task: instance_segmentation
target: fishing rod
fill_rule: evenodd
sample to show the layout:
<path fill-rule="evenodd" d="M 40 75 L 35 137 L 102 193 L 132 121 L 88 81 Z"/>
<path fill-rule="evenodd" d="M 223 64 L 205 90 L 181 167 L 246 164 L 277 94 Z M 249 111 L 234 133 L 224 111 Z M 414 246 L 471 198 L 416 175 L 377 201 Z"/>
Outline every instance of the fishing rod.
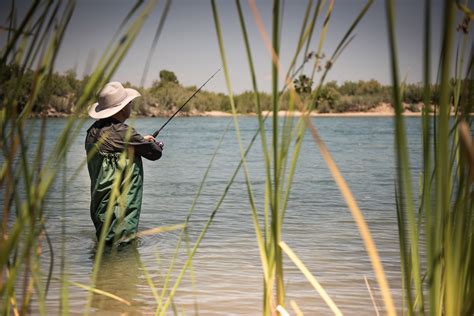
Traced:
<path fill-rule="evenodd" d="M 192 98 L 209 82 L 221 69 L 220 67 L 213 75 L 196 90 L 185 102 L 166 122 L 156 131 L 152 134 L 153 137 L 157 137 L 161 130 L 177 115 Z"/>

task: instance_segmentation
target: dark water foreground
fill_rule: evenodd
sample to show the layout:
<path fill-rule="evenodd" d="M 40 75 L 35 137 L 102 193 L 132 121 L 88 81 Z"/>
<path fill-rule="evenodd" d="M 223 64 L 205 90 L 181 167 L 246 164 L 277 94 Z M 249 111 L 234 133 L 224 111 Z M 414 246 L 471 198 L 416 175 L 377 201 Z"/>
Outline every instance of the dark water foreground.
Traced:
<path fill-rule="evenodd" d="M 306 134 L 283 227 L 283 239 L 296 253 L 323 286 L 344 314 L 358 315 L 375 313 L 363 277 L 368 277 L 374 289 L 377 303 L 382 306 L 374 275 L 356 226 L 311 137 Z M 175 298 L 177 309 L 193 315 L 196 307 L 201 315 L 257 315 L 261 312 L 262 273 L 244 178 L 241 173 L 229 192 L 193 262 L 193 269 L 196 281 L 194 290 L 188 272 Z M 358 202 L 369 225 L 378 248 L 397 306 L 401 307 L 401 288 L 394 188 L 393 118 L 315 118 L 315 123 Z M 163 132 L 160 139 L 165 143 L 164 157 L 156 162 L 145 161 L 145 183 L 140 230 L 182 223 L 187 215 L 202 177 L 229 118 L 195 118 L 176 118 Z M 96 287 L 129 300 L 132 304 L 130 308 L 111 299 L 97 296 L 93 297 L 92 312 L 99 314 L 113 314 L 119 312 L 146 314 L 155 313 L 156 303 L 137 258 L 141 261 L 160 292 L 178 237 L 179 231 L 141 238 L 137 247 L 128 247 L 114 255 L 105 254 Z M 47 227 L 54 245 L 55 257 L 54 275 L 59 276 L 59 255 L 63 239 L 66 246 L 66 270 L 68 279 L 86 284 L 90 282 L 95 246 L 95 236 L 89 216 L 89 179 L 86 168 L 82 168 L 78 177 L 66 190 L 66 202 L 62 198 L 63 185 L 58 181 L 52 189 L 47 202 Z M 239 161 L 239 152 L 233 128 L 226 136 L 190 223 L 190 239 L 193 244 L 208 218 Z M 330 309 L 290 260 L 286 260 L 285 275 L 288 299 L 294 299 L 305 314 L 332 315 Z M 260 207 L 263 201 L 264 169 L 260 143 L 257 142 L 248 159 L 256 196 Z M 406 118 L 413 165 L 416 169 L 420 159 L 420 118 Z M 85 158 L 83 142 L 87 125 L 69 152 L 67 163 L 67 175 L 71 175 Z M 74 314 L 82 312 L 89 293 L 72 285 L 69 289 L 69 307 Z M 47 308 L 52 315 L 59 311 L 59 283 L 53 279 L 47 301 Z M 135 120 L 136 129 L 143 134 L 151 134 L 164 120 L 144 118 Z M 240 118 L 240 122 L 245 145 L 251 139 L 257 126 L 256 118 Z M 48 119 L 48 141 L 51 146 L 64 124 L 66 119 Z M 181 268 L 185 259 L 183 248 L 176 265 L 174 277 Z M 50 253 L 45 247 L 43 257 L 43 270 L 47 270 Z M 63 205 L 65 209 L 65 237 L 61 233 Z"/>

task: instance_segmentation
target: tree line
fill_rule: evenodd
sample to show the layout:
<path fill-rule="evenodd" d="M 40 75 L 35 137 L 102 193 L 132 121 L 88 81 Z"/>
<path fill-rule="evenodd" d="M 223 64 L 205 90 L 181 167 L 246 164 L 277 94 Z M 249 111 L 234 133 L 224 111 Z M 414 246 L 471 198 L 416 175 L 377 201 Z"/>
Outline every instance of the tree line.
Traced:
<path fill-rule="evenodd" d="M 391 104 L 392 87 L 384 85 L 375 80 L 346 81 L 340 85 L 335 81 L 331 81 L 318 88 L 313 87 L 312 81 L 304 75 L 300 75 L 294 82 L 296 90 L 306 104 L 310 103 L 318 112 L 323 113 L 357 111 L 367 111 L 383 103 Z M 175 111 L 198 88 L 194 86 L 185 87 L 181 84 L 173 71 L 163 70 L 159 72 L 159 79 L 155 80 L 149 88 L 135 86 L 128 82 L 124 83 L 124 87 L 130 87 L 140 91 L 143 97 L 136 100 L 134 110 L 138 115 L 147 116 L 166 116 Z M 78 79 L 75 70 L 69 70 L 63 73 L 52 73 L 48 78 L 33 107 L 33 113 L 49 115 L 67 115 L 73 113 L 76 99 L 80 96 L 88 77 Z M 32 88 L 35 73 L 27 69 L 20 85 L 17 85 L 20 71 L 24 71 L 14 64 L 0 65 L 0 99 L 3 103 L 14 95 L 20 109 L 25 106 Z M 231 112 L 230 100 L 226 94 L 206 91 L 202 91 L 194 97 L 183 110 L 184 115 L 198 114 L 205 111 L 216 111 Z M 402 88 L 403 92 L 403 101 L 409 111 L 420 111 L 423 100 L 423 84 L 404 84 Z M 256 112 L 255 95 L 253 91 L 246 91 L 235 96 L 235 103 L 238 112 L 244 114 Z M 270 93 L 260 92 L 261 110 L 270 110 L 272 106 Z M 289 103 L 289 92 L 285 92 L 282 96 L 280 105 L 282 110 L 288 109 Z M 436 105 L 438 96 L 436 87 L 434 84 L 431 90 L 431 103 Z"/>

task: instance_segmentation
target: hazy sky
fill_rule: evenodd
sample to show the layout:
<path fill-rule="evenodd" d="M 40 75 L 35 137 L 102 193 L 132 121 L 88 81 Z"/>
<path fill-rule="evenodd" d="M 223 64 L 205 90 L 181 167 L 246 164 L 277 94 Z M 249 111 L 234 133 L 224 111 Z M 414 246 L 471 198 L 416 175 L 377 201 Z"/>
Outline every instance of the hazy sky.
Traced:
<path fill-rule="evenodd" d="M 165 69 L 175 72 L 180 82 L 185 85 L 200 85 L 216 70 L 221 66 L 221 62 L 210 2 L 206 0 L 174 0 L 152 60 L 145 86 L 151 85 L 152 81 L 158 79 L 160 70 Z M 123 19 L 136 1 L 114 0 L 79 0 L 57 60 L 56 69 L 61 72 L 74 67 L 80 76 L 85 72 L 87 56 L 94 56 L 96 62 Z M 390 84 L 389 55 L 386 24 L 385 1 L 376 0 L 355 31 L 356 36 L 334 66 L 328 78 L 339 82 L 375 79 L 385 84 Z M 400 0 L 396 1 L 397 35 L 401 76 L 411 82 L 421 81 L 422 65 L 424 0 Z M 231 0 L 217 0 L 233 89 L 237 93 L 251 89 L 249 70 L 235 3 Z M 139 85 L 144 66 L 165 1 L 161 0 L 147 21 L 136 41 L 112 79 L 124 82 L 128 81 Z M 327 56 L 331 54 L 366 1 L 354 0 L 336 0 L 323 50 Z M 282 65 L 287 66 L 295 48 L 308 0 L 285 0 L 284 5 L 284 14 L 281 50 Z M 270 91 L 271 62 L 246 1 L 242 1 L 257 72 L 259 88 L 265 91 Z M 433 30 L 432 51 L 438 55 L 440 44 L 440 34 L 443 6 L 442 1 L 433 1 Z M 257 4 L 269 34 L 271 27 L 272 0 L 256 0 Z M 227 92 L 223 75 L 219 74 L 206 86 L 206 90 Z M 313 37 L 312 50 L 316 50 L 323 20 L 322 15 L 318 20 Z M 1 24 L 5 24 L 10 1 L 2 0 L 0 11 Z M 24 9 L 30 1 L 15 1 L 16 5 Z M 306 67 L 306 74 L 310 73 L 310 67 Z M 0 37 L 5 37 L 4 31 Z"/>

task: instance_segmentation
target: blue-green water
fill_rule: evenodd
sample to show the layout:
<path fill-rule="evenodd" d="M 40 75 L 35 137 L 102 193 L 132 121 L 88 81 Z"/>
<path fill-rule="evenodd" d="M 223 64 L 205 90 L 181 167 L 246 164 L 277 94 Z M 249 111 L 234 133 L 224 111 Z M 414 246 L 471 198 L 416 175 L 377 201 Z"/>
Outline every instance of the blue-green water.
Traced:
<path fill-rule="evenodd" d="M 308 132 L 303 144 L 284 222 L 282 239 L 294 250 L 344 313 L 350 315 L 375 314 L 364 280 L 365 275 L 371 280 L 377 304 L 382 308 L 382 302 L 369 260 L 355 224 L 314 142 Z M 185 314 L 194 314 L 196 307 L 201 315 L 257 315 L 261 312 L 262 272 L 244 178 L 241 171 L 216 216 L 193 262 L 193 270 L 196 281 L 194 290 L 188 273 L 178 291 L 174 301 L 179 311 L 184 310 Z M 397 229 L 394 199 L 394 181 L 393 118 L 358 118 L 314 118 L 315 124 L 352 191 L 368 223 L 379 251 L 397 306 L 401 307 L 401 291 Z M 140 230 L 181 223 L 185 220 L 201 180 L 229 118 L 175 118 L 158 137 L 165 143 L 163 158 L 157 162 L 144 161 L 145 182 Z M 132 301 L 132 308 L 110 299 L 95 297 L 92 306 L 95 313 L 125 312 L 143 314 L 153 313 L 156 307 L 155 300 L 136 258 L 137 253 L 160 292 L 178 237 L 178 231 L 142 238 L 138 247 L 120 252 L 116 257 L 105 256 L 97 287 Z M 95 242 L 94 230 L 89 215 L 89 177 L 86 168 L 82 168 L 77 178 L 67 187 L 65 204 L 66 242 L 66 269 L 68 279 L 86 284 L 90 282 Z M 225 137 L 190 222 L 190 243 L 193 244 L 211 213 L 239 161 L 240 156 L 235 131 L 232 127 Z M 285 279 L 288 301 L 293 298 L 306 315 L 331 315 L 330 310 L 298 269 L 285 258 Z M 56 257 L 54 274 L 59 276 L 59 254 L 61 250 L 62 197 L 63 185 L 58 179 L 48 197 L 46 210 L 48 231 L 53 242 Z M 263 201 L 264 167 L 259 139 L 248 157 L 250 175 L 261 214 Z M 420 160 L 420 118 L 406 118 L 414 176 Z M 69 151 L 66 174 L 71 175 L 85 159 L 83 140 L 90 120 L 85 125 Z M 70 308 L 74 312 L 82 312 L 88 293 L 71 285 L 69 289 Z M 248 143 L 258 127 L 255 117 L 239 118 L 244 145 Z M 133 123 L 141 134 L 150 134 L 163 123 L 163 119 L 142 118 Z M 46 305 L 53 314 L 59 307 L 59 283 L 53 280 Z M 47 119 L 48 141 L 53 144 L 66 119 Z M 173 276 L 181 269 L 185 255 L 182 250 Z M 44 246 L 43 265 L 45 271 L 49 260 L 49 250 Z"/>

